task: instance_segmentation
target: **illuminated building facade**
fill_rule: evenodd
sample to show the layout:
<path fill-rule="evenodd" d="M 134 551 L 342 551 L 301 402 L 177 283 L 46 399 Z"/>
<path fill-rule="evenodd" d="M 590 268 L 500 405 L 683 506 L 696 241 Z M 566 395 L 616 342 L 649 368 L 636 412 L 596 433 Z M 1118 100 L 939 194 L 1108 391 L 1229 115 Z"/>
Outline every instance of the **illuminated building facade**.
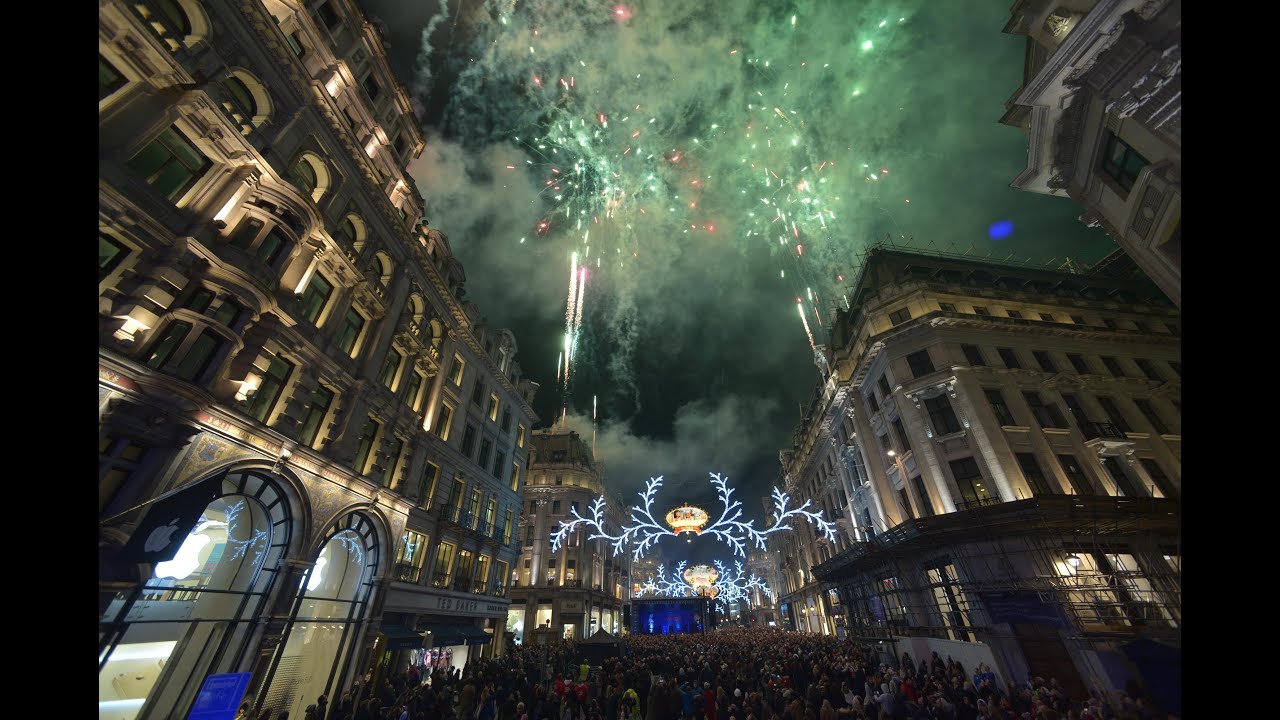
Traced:
<path fill-rule="evenodd" d="M 741 610 L 750 624 L 762 627 L 777 627 L 779 621 L 776 601 L 780 586 L 778 582 L 778 564 L 775 551 L 754 549 L 748 552 L 746 567 L 748 573 L 760 577 L 775 594 L 771 597 L 759 588 L 751 588 L 749 603 Z M 782 536 L 787 537 L 789 533 Z"/>
<path fill-rule="evenodd" d="M 1178 307 L 1181 303 L 1181 0 L 1090 0 L 1083 2 L 1017 0 L 1004 32 L 1026 36 L 1027 47 L 1023 83 L 1007 101 L 1002 123 L 1022 129 L 1029 138 L 1028 164 L 1011 185 L 1022 190 L 1070 197 L 1085 208 L 1081 221 L 1103 227 Z"/>
<path fill-rule="evenodd" d="M 421 223 L 422 200 L 404 166 L 425 148 L 406 91 L 391 73 L 380 35 L 351 0 L 300 3 L 215 0 L 106 0 L 99 5 L 100 100 L 99 473 L 100 717 L 185 718 L 207 674 L 251 672 L 247 697 L 256 707 L 299 716 L 323 692 L 335 698 L 365 671 L 384 672 L 431 655 L 459 664 L 470 654 L 502 652 L 507 578 L 515 557 L 519 475 L 526 468 L 535 384 L 521 378 L 512 333 L 488 327 L 463 294 L 464 273 L 445 236 Z"/>
<path fill-rule="evenodd" d="M 617 635 L 623 628 L 623 609 L 631 597 L 631 554 L 612 555 L 612 547 L 608 540 L 587 540 L 592 528 L 580 527 L 571 532 L 558 550 L 552 550 L 551 535 L 574 509 L 585 515 L 590 504 L 603 494 L 608 499 L 604 517 L 606 530 L 616 533 L 624 520 L 625 506 L 604 491 L 604 469 L 582 438 L 574 431 L 559 427 L 533 431 L 528 481 L 524 487 L 520 533 L 521 552 L 511 577 L 511 603 L 507 625 L 521 643 L 528 642 L 533 629 L 549 627 L 556 637 L 586 639 L 602 628 Z"/>
<path fill-rule="evenodd" d="M 850 295 L 852 311 L 838 313 L 832 332 L 832 373 L 820 387 L 783 460 L 787 486 L 842 515 L 838 544 L 784 536 L 781 540 L 784 626 L 884 642 L 886 651 L 921 658 L 935 650 L 970 667 L 986 662 L 1006 685 L 1034 675 L 1058 678 L 1078 698 L 1088 689 L 1110 691 L 1143 672 L 1124 652 L 1137 640 L 1180 647 L 1181 366 L 1178 311 L 1120 250 L 1084 272 L 1067 272 L 874 247 Z"/>

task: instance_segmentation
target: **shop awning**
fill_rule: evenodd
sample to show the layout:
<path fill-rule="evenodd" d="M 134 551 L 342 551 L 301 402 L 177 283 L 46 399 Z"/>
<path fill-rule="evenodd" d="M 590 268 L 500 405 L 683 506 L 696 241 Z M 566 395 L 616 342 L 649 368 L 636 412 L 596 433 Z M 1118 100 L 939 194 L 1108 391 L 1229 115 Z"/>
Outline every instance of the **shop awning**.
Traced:
<path fill-rule="evenodd" d="M 472 625 L 454 624 L 425 624 L 421 626 L 422 632 L 428 632 L 425 636 L 426 641 L 434 647 L 440 647 L 452 645 L 464 645 L 485 644 L 491 639 L 491 635 Z"/>
<path fill-rule="evenodd" d="M 396 625 L 383 625 L 380 631 L 387 639 L 386 650 L 401 650 L 413 648 L 423 647 L 423 638 L 420 633 L 404 626 Z"/>

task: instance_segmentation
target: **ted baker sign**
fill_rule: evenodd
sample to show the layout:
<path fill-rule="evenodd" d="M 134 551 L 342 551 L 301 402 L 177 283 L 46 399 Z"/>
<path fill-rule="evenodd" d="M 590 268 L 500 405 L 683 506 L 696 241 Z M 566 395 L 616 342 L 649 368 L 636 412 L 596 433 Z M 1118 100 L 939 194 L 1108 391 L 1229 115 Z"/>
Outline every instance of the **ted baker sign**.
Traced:
<path fill-rule="evenodd" d="M 476 600 L 468 600 L 437 596 L 436 601 L 436 609 L 457 613 L 466 613 L 483 612 L 493 614 L 503 614 L 506 610 L 506 605 L 489 603 Z"/>

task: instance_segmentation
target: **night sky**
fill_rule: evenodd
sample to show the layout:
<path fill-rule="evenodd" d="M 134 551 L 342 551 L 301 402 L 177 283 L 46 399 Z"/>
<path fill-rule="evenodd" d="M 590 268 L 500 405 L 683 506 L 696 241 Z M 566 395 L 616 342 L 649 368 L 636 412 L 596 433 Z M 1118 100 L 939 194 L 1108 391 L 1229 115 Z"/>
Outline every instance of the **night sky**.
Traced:
<path fill-rule="evenodd" d="M 753 0 L 597 2 L 585 0 L 498 0 L 451 3 L 364 0 L 367 12 L 385 24 L 393 65 L 421 108 L 428 148 L 410 168 L 425 199 L 429 223 L 446 234 L 467 272 L 467 293 L 494 325 L 514 329 L 525 375 L 542 384 L 535 405 L 545 427 L 561 413 L 556 357 L 564 349 L 573 252 L 587 275 L 571 371 L 570 423 L 590 439 L 593 395 L 599 400 L 597 454 L 607 465 L 610 485 L 630 500 L 648 476 L 665 475 L 662 510 L 680 500 L 713 502 L 707 471 L 727 472 L 750 513 L 765 518 L 760 502 L 779 475 L 778 459 L 819 379 L 799 306 L 818 345 L 857 270 L 858 253 L 876 240 L 997 258 L 1093 262 L 1115 246 L 1103 232 L 1083 227 L 1074 202 L 1013 190 L 1008 184 L 1025 167 L 1027 140 L 1019 130 L 998 124 L 1005 100 L 1021 84 L 1025 38 L 1002 34 L 1009 2 L 786 2 Z M 993 240 L 992 225 L 1011 221 L 1012 234 Z"/>

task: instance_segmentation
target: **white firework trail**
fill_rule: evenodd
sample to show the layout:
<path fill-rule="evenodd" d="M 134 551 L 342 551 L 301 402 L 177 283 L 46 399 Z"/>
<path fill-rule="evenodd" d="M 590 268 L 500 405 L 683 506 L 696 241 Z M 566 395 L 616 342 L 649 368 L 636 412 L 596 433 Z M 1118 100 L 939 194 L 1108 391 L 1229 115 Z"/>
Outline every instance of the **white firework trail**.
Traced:
<path fill-rule="evenodd" d="M 812 351 L 816 352 L 816 347 L 812 333 L 809 324 L 808 324 L 802 300 L 798 296 L 797 301 L 797 307 Z"/>

